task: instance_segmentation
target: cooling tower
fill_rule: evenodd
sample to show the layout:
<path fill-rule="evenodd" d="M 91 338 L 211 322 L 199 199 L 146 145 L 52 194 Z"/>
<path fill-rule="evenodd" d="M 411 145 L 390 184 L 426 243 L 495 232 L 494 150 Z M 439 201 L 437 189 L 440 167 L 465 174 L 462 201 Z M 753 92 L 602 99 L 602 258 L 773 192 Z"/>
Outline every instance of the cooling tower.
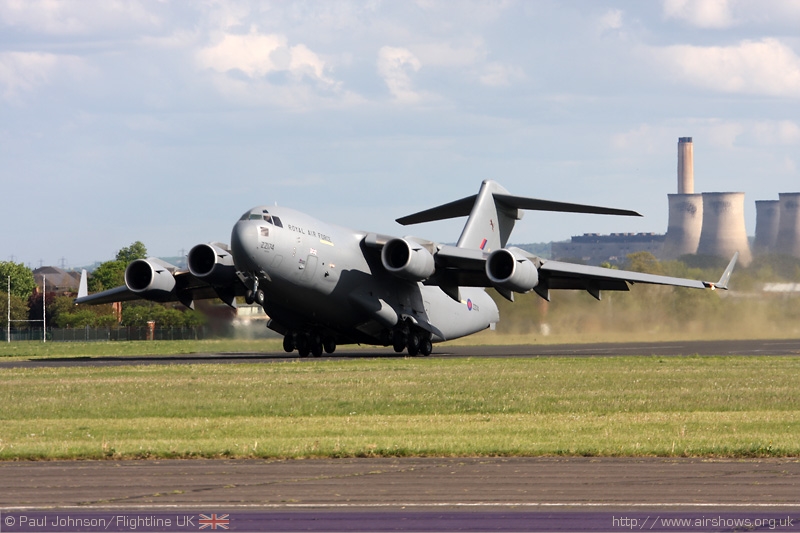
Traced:
<path fill-rule="evenodd" d="M 698 254 L 718 256 L 729 259 L 735 252 L 739 252 L 739 262 L 744 266 L 749 265 L 752 259 L 744 221 L 744 192 L 713 192 L 711 193 L 702 193 L 703 201 L 703 211 L 702 230 L 697 251 Z"/>
<path fill-rule="evenodd" d="M 693 145 L 691 137 L 682 137 L 678 139 L 678 165 L 677 169 L 678 181 L 678 194 L 694 194 L 693 159 Z"/>
<path fill-rule="evenodd" d="M 798 211 L 800 204 L 800 193 L 779 193 L 780 213 L 780 219 L 778 232 L 775 245 L 775 253 L 791 255 L 796 257 L 800 257 L 800 214 Z"/>
<path fill-rule="evenodd" d="M 756 209 L 756 223 L 755 240 L 753 246 L 753 254 L 760 255 L 774 253 L 776 241 L 779 229 L 780 213 L 780 201 L 776 200 L 755 201 Z"/>
<path fill-rule="evenodd" d="M 700 239 L 703 220 L 703 197 L 699 194 L 668 194 L 669 210 L 668 228 L 661 255 L 661 259 L 675 259 L 682 255 L 696 253 Z"/>

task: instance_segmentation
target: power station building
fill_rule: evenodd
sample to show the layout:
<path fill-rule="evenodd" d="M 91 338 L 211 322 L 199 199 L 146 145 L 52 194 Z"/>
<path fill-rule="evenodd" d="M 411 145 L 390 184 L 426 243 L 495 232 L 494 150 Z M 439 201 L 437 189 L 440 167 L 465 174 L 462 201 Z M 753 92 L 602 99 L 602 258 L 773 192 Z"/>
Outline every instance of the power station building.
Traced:
<path fill-rule="evenodd" d="M 759 254 L 784 254 L 800 258 L 800 193 L 795 192 L 791 193 L 779 193 L 779 200 L 756 201 L 757 212 L 755 250 Z"/>
<path fill-rule="evenodd" d="M 693 142 L 691 137 L 680 137 L 678 141 L 677 194 L 668 194 L 669 219 L 666 235 L 650 234 L 614 234 L 607 236 L 592 234 L 572 238 L 569 243 L 552 243 L 552 254 L 554 259 L 577 259 L 596 264 L 604 261 L 623 262 L 627 254 L 639 251 L 648 251 L 662 259 L 675 259 L 683 255 L 692 254 L 714 255 L 729 258 L 739 251 L 739 262 L 746 266 L 753 260 L 745 227 L 744 212 L 744 192 L 709 192 L 698 194 L 694 193 L 693 154 Z M 774 246 L 789 250 L 800 258 L 800 192 L 792 196 L 787 193 L 780 195 L 780 224 L 775 226 Z M 762 207 L 766 214 L 768 207 Z M 763 237 L 768 241 L 772 237 Z M 784 209 L 788 214 L 783 216 Z"/>

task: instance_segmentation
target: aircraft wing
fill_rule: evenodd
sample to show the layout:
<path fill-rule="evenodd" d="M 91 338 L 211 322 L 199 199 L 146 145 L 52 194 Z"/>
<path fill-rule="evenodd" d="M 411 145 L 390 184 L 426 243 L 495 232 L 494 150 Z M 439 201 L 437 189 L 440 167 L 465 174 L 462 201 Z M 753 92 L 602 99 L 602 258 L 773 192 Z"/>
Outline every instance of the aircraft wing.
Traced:
<path fill-rule="evenodd" d="M 147 293 L 146 297 L 140 292 L 136 292 L 124 285 L 89 295 L 79 294 L 75 300 L 75 304 L 87 304 L 92 305 L 146 299 L 161 302 L 180 302 L 192 308 L 194 300 L 215 298 L 220 297 L 214 287 L 196 278 L 189 271 L 178 271 L 173 274 L 175 281 L 175 287 L 170 291 L 162 291 L 155 293 Z M 244 288 L 242 284 L 242 291 L 235 291 L 235 295 L 244 295 Z"/>
<path fill-rule="evenodd" d="M 182 270 L 157 258 L 137 259 L 128 265 L 125 276 L 126 285 L 114 288 L 90 295 L 86 289 L 86 271 L 82 273 L 79 294 L 74 303 L 81 304 L 99 304 L 142 299 L 159 302 L 180 302 L 193 309 L 194 300 L 219 298 L 232 307 L 236 307 L 236 297 L 245 295 L 247 288 L 236 273 L 228 252 L 220 247 L 219 243 L 196 246 L 197 254 L 205 254 L 204 261 L 199 261 L 201 268 Z"/>
<path fill-rule="evenodd" d="M 567 289 L 578 290 L 585 290 L 599 299 L 601 290 L 628 291 L 630 285 L 638 283 L 664 285 L 702 289 L 726 289 L 738 256 L 736 252 L 718 282 L 713 282 L 628 271 L 554 261 L 544 260 L 517 248 L 511 248 L 502 252 L 512 254 L 516 263 L 522 264 L 529 262 L 536 268 L 538 281 L 532 289 L 544 298 L 549 300 L 549 290 Z M 491 255 L 476 249 L 460 248 L 446 245 L 440 247 L 435 255 L 437 270 L 436 275 L 425 283 L 439 285 L 446 289 L 456 286 L 475 286 L 494 287 L 507 298 L 511 299 L 511 290 L 492 282 L 488 274 L 487 263 Z"/>

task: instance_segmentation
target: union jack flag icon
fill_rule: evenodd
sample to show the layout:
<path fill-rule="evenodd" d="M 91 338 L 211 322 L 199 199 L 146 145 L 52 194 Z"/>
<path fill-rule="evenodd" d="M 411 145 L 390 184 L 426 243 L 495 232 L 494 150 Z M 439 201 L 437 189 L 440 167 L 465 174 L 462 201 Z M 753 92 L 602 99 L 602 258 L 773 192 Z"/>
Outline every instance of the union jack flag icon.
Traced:
<path fill-rule="evenodd" d="M 218 528 L 229 530 L 229 514 L 225 514 L 219 515 L 215 514 L 207 515 L 201 513 L 198 522 L 200 525 L 199 530 L 208 529 L 216 530 Z"/>

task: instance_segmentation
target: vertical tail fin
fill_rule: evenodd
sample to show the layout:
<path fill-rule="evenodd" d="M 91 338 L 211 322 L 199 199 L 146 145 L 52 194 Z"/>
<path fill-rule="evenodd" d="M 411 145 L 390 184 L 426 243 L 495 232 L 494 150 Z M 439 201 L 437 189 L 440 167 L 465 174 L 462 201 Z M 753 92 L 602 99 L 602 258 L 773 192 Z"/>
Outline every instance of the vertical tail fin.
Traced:
<path fill-rule="evenodd" d="M 496 200 L 495 195 L 509 195 L 508 191 L 493 180 L 484 180 L 480 190 L 476 197 L 467 221 L 456 246 L 464 248 L 478 248 L 486 252 L 490 252 L 505 247 L 515 223 L 523 214 L 517 209 Z"/>
<path fill-rule="evenodd" d="M 80 298 L 88 296 L 88 291 L 87 272 L 84 268 L 81 273 L 81 276 L 79 284 L 79 288 L 77 297 Z"/>

